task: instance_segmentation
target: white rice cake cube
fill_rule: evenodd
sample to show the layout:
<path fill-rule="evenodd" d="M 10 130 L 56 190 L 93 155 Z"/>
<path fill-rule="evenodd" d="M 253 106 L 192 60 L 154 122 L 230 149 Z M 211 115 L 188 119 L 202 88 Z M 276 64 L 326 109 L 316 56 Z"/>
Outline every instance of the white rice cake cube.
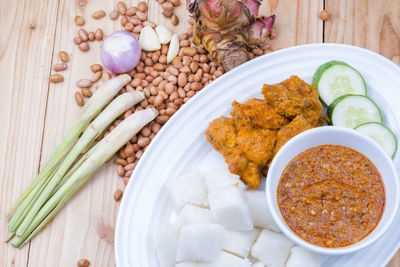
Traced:
<path fill-rule="evenodd" d="M 208 199 L 210 206 L 211 213 L 214 221 L 220 224 L 226 228 L 230 230 L 237 231 L 248 231 L 253 229 L 253 221 L 250 213 L 245 194 L 243 189 L 236 186 L 229 186 L 212 192 L 208 194 Z"/>
<path fill-rule="evenodd" d="M 187 225 L 181 228 L 181 232 L 179 238 L 176 259 L 178 262 L 183 261 L 213 261 L 218 255 L 221 251 L 224 246 L 226 238 L 226 233 L 225 229 L 221 226 L 217 224 L 193 224 L 191 225 Z"/>
<path fill-rule="evenodd" d="M 250 266 L 253 267 L 265 267 L 265 265 L 261 262 L 257 262 L 255 263 L 254 263 Z"/>
<path fill-rule="evenodd" d="M 207 196 L 202 177 L 201 178 L 200 173 L 197 169 L 186 173 L 172 180 L 167 183 L 167 189 L 171 200 L 175 208 L 179 210 L 186 204 L 190 204 L 204 207 L 208 206 L 207 200 Z"/>
<path fill-rule="evenodd" d="M 253 244 L 257 238 L 260 232 L 258 229 L 252 229 L 254 230 L 238 232 L 240 231 L 228 231 L 227 229 L 227 236 L 225 245 L 223 249 L 231 253 L 239 256 L 244 258 L 248 256 L 250 250 Z"/>
<path fill-rule="evenodd" d="M 288 258 L 290 250 L 294 245 L 293 243 L 282 234 L 267 230 L 263 230 L 258 238 L 256 242 L 253 246 L 251 251 L 251 255 L 263 262 L 265 266 L 272 267 L 284 267 L 287 258 Z"/>
<path fill-rule="evenodd" d="M 265 191 L 257 190 L 258 191 L 250 190 L 246 191 L 248 203 L 251 215 L 255 226 L 257 227 L 269 229 L 277 232 L 281 232 L 279 228 L 273 219 L 272 215 L 269 209 L 268 205 Z"/>
<path fill-rule="evenodd" d="M 239 176 L 233 174 L 229 172 L 228 168 L 225 166 L 221 166 L 219 167 L 214 169 L 210 172 L 205 175 L 204 177 L 204 181 L 207 192 L 209 193 L 229 186 L 236 185 L 242 188 L 246 188 L 245 187 L 244 183 L 240 180 Z"/>
<path fill-rule="evenodd" d="M 177 226 L 179 230 L 184 226 L 190 224 L 211 223 L 213 222 L 211 214 L 209 209 L 207 209 L 191 205 L 192 204 L 187 204 L 183 206 L 183 207 L 175 221 Z"/>
<path fill-rule="evenodd" d="M 221 252 L 213 262 L 184 262 L 177 264 L 176 263 L 176 267 L 251 267 L 251 263 L 247 258 L 243 259 L 234 255 L 231 254 L 224 251 L 221 251 Z"/>
<path fill-rule="evenodd" d="M 154 240 L 153 242 L 156 254 L 160 267 L 172 267 L 175 265 L 175 261 L 178 243 L 178 234 L 174 225 L 170 224 L 166 224 L 159 228 L 156 232 L 154 236 Z"/>
<path fill-rule="evenodd" d="M 321 260 L 319 255 L 302 247 L 296 246 L 291 249 L 291 253 L 288 260 L 286 264 L 286 267 L 320 267 L 321 265 Z"/>

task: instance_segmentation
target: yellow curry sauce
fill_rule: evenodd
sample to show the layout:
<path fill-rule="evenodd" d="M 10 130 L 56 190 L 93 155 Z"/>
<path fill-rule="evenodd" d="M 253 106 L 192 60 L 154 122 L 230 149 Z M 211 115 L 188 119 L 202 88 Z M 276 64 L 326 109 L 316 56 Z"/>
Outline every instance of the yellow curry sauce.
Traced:
<path fill-rule="evenodd" d="M 288 226 L 301 238 L 313 244 L 324 247 L 339 247 L 348 246 L 358 242 L 367 236 L 376 227 L 382 216 L 385 204 L 385 192 L 381 176 L 375 165 L 366 157 L 360 153 L 347 147 L 335 145 L 325 145 L 308 149 L 292 159 L 285 169 L 278 184 L 277 197 L 281 213 Z"/>

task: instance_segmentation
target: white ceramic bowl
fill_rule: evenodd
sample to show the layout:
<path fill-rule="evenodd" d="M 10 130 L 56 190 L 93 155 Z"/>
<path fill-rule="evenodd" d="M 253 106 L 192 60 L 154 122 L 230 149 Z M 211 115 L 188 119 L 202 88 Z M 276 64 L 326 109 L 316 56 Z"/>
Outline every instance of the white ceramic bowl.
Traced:
<path fill-rule="evenodd" d="M 325 126 L 312 129 L 304 132 L 294 137 L 283 146 L 274 158 L 268 171 L 266 186 L 266 193 L 270 210 L 275 221 L 285 235 L 297 244 L 320 254 L 337 255 L 345 254 L 357 251 L 369 245 L 382 236 L 391 224 L 398 209 L 400 189 L 398 175 L 392 160 L 376 142 L 370 138 L 363 135 L 355 130 L 331 126 Z M 345 146 L 353 149 L 361 153 L 372 161 L 379 171 L 382 177 L 385 189 L 386 199 L 384 212 L 380 221 L 376 228 L 366 237 L 362 240 L 352 245 L 338 248 L 327 248 L 314 245 L 302 239 L 290 229 L 284 220 L 280 212 L 277 201 L 277 188 L 282 173 L 289 162 L 300 153 L 310 148 L 327 144 Z"/>

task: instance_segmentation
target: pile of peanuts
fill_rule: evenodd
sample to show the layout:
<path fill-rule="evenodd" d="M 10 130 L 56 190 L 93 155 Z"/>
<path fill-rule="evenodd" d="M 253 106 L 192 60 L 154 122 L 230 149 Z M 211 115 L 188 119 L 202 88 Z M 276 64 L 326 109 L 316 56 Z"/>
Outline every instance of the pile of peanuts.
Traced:
<path fill-rule="evenodd" d="M 180 34 L 180 49 L 177 57 L 172 60 L 171 64 L 167 64 L 168 45 L 162 45 L 160 50 L 152 52 L 142 51 L 140 62 L 129 74 L 132 78 L 131 82 L 121 89 L 120 94 L 138 90 L 144 93 L 145 99 L 119 117 L 98 139 L 102 138 L 112 131 L 121 121 L 136 111 L 151 107 L 155 107 L 159 112 L 158 117 L 146 126 L 123 147 L 118 152 L 114 161 L 116 165 L 116 171 L 126 186 L 139 160 L 150 143 L 163 126 L 178 109 L 205 86 L 222 75 L 225 71 L 215 63 L 203 48 L 195 47 L 190 39 L 193 34 L 193 27 L 194 21 L 191 17 L 188 22 L 191 25 L 185 33 Z M 125 3 L 119 1 L 116 7 L 109 15 L 111 20 L 116 20 L 121 15 L 121 25 L 124 30 L 131 32 L 138 38 L 140 33 L 144 26 L 157 27 L 154 22 L 147 20 L 147 2 L 139 2 L 137 6 L 127 7 Z M 80 106 L 84 106 L 84 99 L 92 96 L 91 87 L 99 88 L 94 84 L 101 79 L 104 82 L 118 75 L 107 71 L 99 64 L 94 64 L 89 67 L 93 73 L 91 77 L 79 80 L 76 85 L 81 89 L 75 92 L 76 103 Z M 103 32 L 99 28 L 95 33 L 91 32 L 88 33 L 81 27 L 74 41 L 83 52 L 89 49 L 82 50 L 81 46 L 94 38 L 99 41 L 103 40 Z M 255 48 L 248 52 L 250 59 L 272 51 L 271 46 L 267 44 L 260 48 Z M 170 4 L 176 6 L 180 4 L 180 0 L 158 0 L 161 5 Z M 121 189 L 117 189 L 114 194 L 114 200 L 119 201 L 124 193 Z M 105 12 L 101 10 L 94 13 L 92 17 L 98 19 L 105 17 Z M 77 16 L 74 22 L 79 26 L 84 26 L 84 18 Z"/>

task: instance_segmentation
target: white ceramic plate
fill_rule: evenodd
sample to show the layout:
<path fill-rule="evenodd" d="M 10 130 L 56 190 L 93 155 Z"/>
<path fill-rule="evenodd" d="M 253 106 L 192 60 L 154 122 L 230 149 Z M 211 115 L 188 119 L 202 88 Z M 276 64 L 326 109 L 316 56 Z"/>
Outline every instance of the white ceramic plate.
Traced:
<path fill-rule="evenodd" d="M 231 109 L 231 101 L 236 100 L 241 102 L 253 97 L 262 98 L 261 89 L 264 83 L 272 84 L 280 82 L 292 75 L 296 75 L 310 83 L 314 72 L 320 64 L 333 59 L 347 62 L 358 70 L 363 76 L 366 82 L 369 96 L 375 101 L 382 111 L 384 124 L 388 125 L 397 136 L 400 132 L 400 68 L 385 58 L 371 51 L 352 46 L 335 44 L 311 44 L 279 50 L 248 62 L 224 75 L 205 88 L 178 111 L 162 129 L 143 155 L 136 168 L 125 192 L 118 215 L 115 239 L 115 254 L 117 267 L 158 267 L 153 244 L 153 232 L 174 215 L 165 187 L 166 181 L 193 167 L 200 166 L 200 170 L 222 161 L 221 157 L 214 151 L 206 139 L 204 133 L 210 121 L 222 115 L 228 116 Z M 397 214 L 394 222 L 382 238 L 370 246 L 356 253 L 344 256 L 326 256 L 322 258 L 323 266 L 355 267 L 360 266 L 384 266 L 396 252 L 400 244 L 400 214 Z M 394 159 L 396 167 L 400 168 L 400 157 L 398 152 Z"/>

